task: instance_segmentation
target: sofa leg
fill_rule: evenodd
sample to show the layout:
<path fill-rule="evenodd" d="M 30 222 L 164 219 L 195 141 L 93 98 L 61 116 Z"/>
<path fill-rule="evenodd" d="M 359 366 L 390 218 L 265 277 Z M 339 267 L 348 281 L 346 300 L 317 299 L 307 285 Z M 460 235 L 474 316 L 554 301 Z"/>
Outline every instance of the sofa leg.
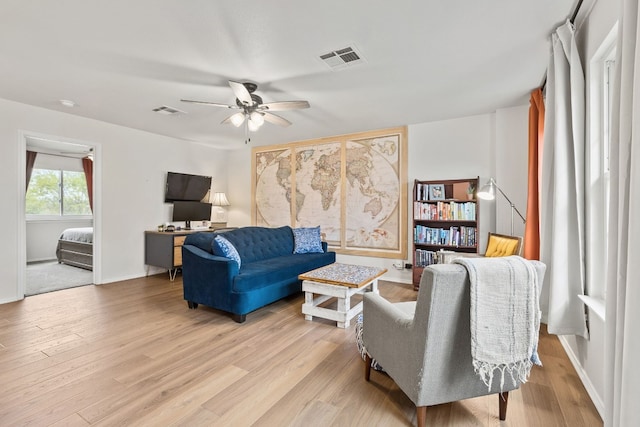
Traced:
<path fill-rule="evenodd" d="M 238 315 L 240 314 L 233 314 L 233 320 L 237 322 L 238 323 L 244 323 L 246 319 L 246 314 Z"/>
<path fill-rule="evenodd" d="M 366 381 L 370 381 L 371 365 L 372 360 L 370 355 L 368 354 L 369 353 L 365 354 L 365 379 Z"/>
<path fill-rule="evenodd" d="M 499 419 L 502 421 L 506 420 L 506 416 L 508 399 L 508 392 L 503 392 L 505 393 L 500 393 L 498 394 L 499 402 Z"/>
<path fill-rule="evenodd" d="M 190 309 L 197 309 L 198 305 L 199 304 L 191 301 L 187 301 L 188 307 Z"/>

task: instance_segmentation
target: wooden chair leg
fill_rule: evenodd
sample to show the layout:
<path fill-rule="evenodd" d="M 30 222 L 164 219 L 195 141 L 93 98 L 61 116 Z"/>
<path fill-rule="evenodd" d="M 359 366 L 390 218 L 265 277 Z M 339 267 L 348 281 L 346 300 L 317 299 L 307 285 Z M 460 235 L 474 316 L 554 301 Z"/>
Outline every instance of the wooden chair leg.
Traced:
<path fill-rule="evenodd" d="M 420 407 L 416 407 L 417 421 L 417 426 L 420 427 L 424 427 L 426 422 L 426 412 L 427 406 L 418 406 Z"/>
<path fill-rule="evenodd" d="M 506 416 L 508 400 L 508 392 L 503 392 L 505 393 L 498 393 L 499 403 L 499 419 L 502 421 L 506 420 Z"/>
<path fill-rule="evenodd" d="M 366 381 L 370 381 L 371 365 L 372 360 L 370 355 L 367 353 L 365 356 L 365 379 Z"/>

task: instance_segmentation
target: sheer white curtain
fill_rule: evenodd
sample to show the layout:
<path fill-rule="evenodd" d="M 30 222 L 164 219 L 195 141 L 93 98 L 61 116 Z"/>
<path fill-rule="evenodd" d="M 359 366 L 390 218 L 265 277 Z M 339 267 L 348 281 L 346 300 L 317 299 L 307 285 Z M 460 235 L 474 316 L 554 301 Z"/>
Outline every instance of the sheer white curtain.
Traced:
<path fill-rule="evenodd" d="M 584 313 L 584 306 L 578 296 L 583 294 L 585 279 L 584 250 L 584 155 L 585 101 L 584 76 L 575 40 L 575 28 L 568 20 L 552 34 L 552 52 L 547 73 L 547 89 L 541 187 L 541 259 L 548 267 L 544 286 L 548 288 L 549 297 L 547 321 L 549 333 L 561 335 L 577 335 L 588 337 Z"/>
<path fill-rule="evenodd" d="M 640 54 L 637 50 L 640 46 L 638 35 L 638 0 L 622 0 L 620 17 L 617 51 L 617 74 L 614 80 L 614 93 L 610 158 L 610 190 L 607 274 L 607 290 L 605 338 L 605 426 L 637 426 L 640 415 L 638 408 L 640 397 L 640 249 L 637 239 L 640 233 Z"/>

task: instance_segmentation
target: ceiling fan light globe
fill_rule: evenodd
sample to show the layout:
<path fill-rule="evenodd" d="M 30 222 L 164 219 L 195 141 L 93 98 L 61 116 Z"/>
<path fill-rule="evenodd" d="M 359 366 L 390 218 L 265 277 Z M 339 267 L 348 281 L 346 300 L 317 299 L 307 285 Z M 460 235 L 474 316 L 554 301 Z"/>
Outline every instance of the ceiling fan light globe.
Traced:
<path fill-rule="evenodd" d="M 245 116 L 243 112 L 239 112 L 232 115 L 229 120 L 230 120 L 232 124 L 236 127 L 239 127 L 244 122 L 245 118 Z"/>
<path fill-rule="evenodd" d="M 253 132 L 257 131 L 260 127 L 261 126 L 256 123 L 250 118 L 247 123 L 248 127 L 248 130 Z"/>
<path fill-rule="evenodd" d="M 262 114 L 256 111 L 255 111 L 251 113 L 250 118 L 251 122 L 252 122 L 259 127 L 263 125 L 265 120 Z"/>

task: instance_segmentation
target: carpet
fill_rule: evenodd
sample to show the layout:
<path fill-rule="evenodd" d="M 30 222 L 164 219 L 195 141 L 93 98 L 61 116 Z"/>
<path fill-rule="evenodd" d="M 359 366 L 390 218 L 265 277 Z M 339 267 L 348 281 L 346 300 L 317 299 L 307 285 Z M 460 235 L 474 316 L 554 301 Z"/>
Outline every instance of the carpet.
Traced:
<path fill-rule="evenodd" d="M 93 282 L 93 271 L 58 263 L 56 260 L 51 262 L 45 262 L 28 264 L 26 271 L 26 288 L 25 295 L 29 296 L 69 288 L 92 284 Z"/>

